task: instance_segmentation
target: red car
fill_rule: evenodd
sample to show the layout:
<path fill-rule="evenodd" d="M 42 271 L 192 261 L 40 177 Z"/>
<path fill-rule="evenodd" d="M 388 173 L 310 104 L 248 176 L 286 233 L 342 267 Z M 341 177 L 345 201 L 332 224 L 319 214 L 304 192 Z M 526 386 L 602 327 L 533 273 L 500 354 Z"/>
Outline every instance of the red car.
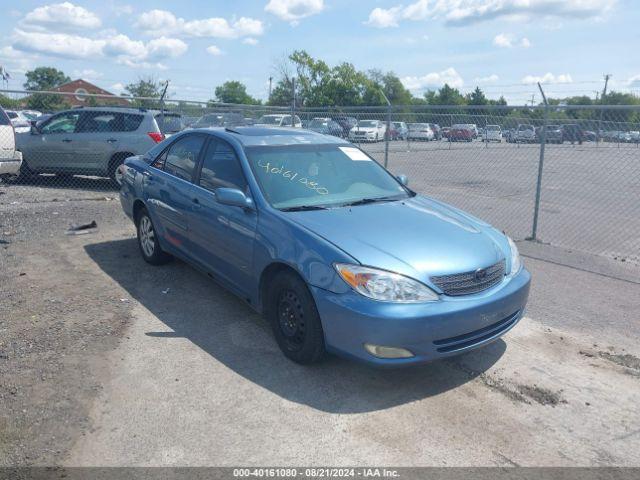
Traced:
<path fill-rule="evenodd" d="M 466 125 L 453 125 L 448 133 L 447 139 L 452 142 L 462 141 L 471 142 L 474 136 L 473 131 Z"/>

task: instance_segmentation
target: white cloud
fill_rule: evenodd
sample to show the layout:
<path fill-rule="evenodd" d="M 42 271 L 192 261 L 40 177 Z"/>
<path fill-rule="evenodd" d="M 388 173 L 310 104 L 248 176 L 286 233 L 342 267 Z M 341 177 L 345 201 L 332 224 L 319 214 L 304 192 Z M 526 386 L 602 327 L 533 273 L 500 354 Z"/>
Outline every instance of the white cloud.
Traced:
<path fill-rule="evenodd" d="M 627 79 L 626 83 L 625 81 L 627 87 L 636 88 L 640 87 L 640 74 L 631 77 Z"/>
<path fill-rule="evenodd" d="M 561 74 L 557 76 L 551 73 L 547 73 L 542 76 L 527 75 L 522 79 L 522 83 L 527 85 L 539 83 L 554 84 L 567 84 L 573 82 L 571 75 L 567 74 Z"/>
<path fill-rule="evenodd" d="M 494 37 L 493 42 L 494 45 L 503 48 L 513 48 L 511 47 L 519 46 L 523 48 L 527 48 L 531 47 L 531 43 L 528 38 L 524 37 L 518 39 L 515 35 L 511 34 L 500 33 Z"/>
<path fill-rule="evenodd" d="M 34 53 L 39 53 L 68 58 L 88 58 L 98 56 L 102 54 L 102 49 L 106 43 L 102 40 L 94 40 L 89 38 L 68 34 L 53 34 L 34 32 L 27 32 L 17 29 L 14 31 L 12 47 L 17 50 Z"/>
<path fill-rule="evenodd" d="M 499 76 L 496 74 L 492 74 L 487 76 L 482 77 L 478 77 L 474 78 L 474 82 L 477 83 L 484 84 L 488 84 L 497 82 L 499 80 Z"/>
<path fill-rule="evenodd" d="M 495 36 L 493 42 L 494 45 L 499 47 L 506 48 L 511 48 L 513 45 L 513 37 L 514 36 L 502 33 Z"/>
<path fill-rule="evenodd" d="M 207 47 L 206 51 L 210 54 L 214 56 L 219 56 L 224 54 L 224 52 L 218 47 L 214 45 L 210 45 L 212 46 Z"/>
<path fill-rule="evenodd" d="M 125 92 L 126 87 L 123 83 L 119 82 L 115 83 L 110 86 L 110 90 L 111 92 L 117 94 L 115 95 L 120 95 Z"/>
<path fill-rule="evenodd" d="M 251 37 L 247 37 L 241 42 L 244 44 L 251 45 L 253 46 L 258 44 L 260 42 L 256 39 Z"/>
<path fill-rule="evenodd" d="M 389 9 L 376 8 L 370 12 L 368 20 L 365 24 L 378 28 L 398 27 L 399 21 L 403 19 L 402 10 L 403 10 L 401 6 L 397 6 Z"/>
<path fill-rule="evenodd" d="M 57 30 L 82 29 L 93 29 L 101 27 L 101 20 L 96 14 L 80 6 L 77 6 L 69 2 L 51 4 L 36 8 L 28 13 L 21 22 L 22 28 L 31 28 L 46 29 L 46 31 Z"/>
<path fill-rule="evenodd" d="M 452 66 L 440 72 L 435 72 L 429 73 L 423 76 L 409 76 L 401 78 L 403 85 L 408 89 L 414 92 L 420 92 L 430 88 L 440 87 L 446 83 L 450 86 L 456 88 L 460 88 L 464 85 L 464 81 L 457 71 Z"/>
<path fill-rule="evenodd" d="M 268 4 L 265 7 L 265 11 L 275 15 L 283 20 L 295 23 L 304 18 L 320 13 L 324 8 L 324 0 L 270 0 Z"/>
<path fill-rule="evenodd" d="M 81 70 L 73 70 L 72 74 L 74 78 L 80 78 L 91 81 L 97 80 L 103 76 L 103 74 L 92 69 L 85 69 Z"/>
<path fill-rule="evenodd" d="M 176 58 L 186 53 L 188 46 L 184 41 L 174 38 L 161 37 L 150 41 L 146 44 L 146 54 L 143 58 L 151 60 L 158 59 Z"/>
<path fill-rule="evenodd" d="M 115 58 L 118 63 L 134 67 L 151 68 L 167 68 L 158 61 L 179 57 L 187 51 L 188 46 L 184 41 L 174 38 L 161 37 L 145 42 L 131 39 L 123 33 L 96 39 L 76 35 L 60 33 L 53 34 L 36 32 L 25 32 L 21 30 L 15 30 L 12 39 L 12 48 L 19 51 L 36 53 L 67 58 L 89 58 L 108 57 Z"/>
<path fill-rule="evenodd" d="M 254 37 L 264 34 L 264 26 L 260 20 L 244 17 L 230 22 L 220 17 L 215 17 L 189 21 L 176 17 L 172 12 L 157 9 L 142 13 L 135 25 L 148 34 L 154 36 L 169 34 L 193 37 L 236 38 L 248 36 Z"/>
<path fill-rule="evenodd" d="M 561 18 L 572 19 L 601 18 L 613 8 L 618 0 L 440 0 L 433 2 L 426 0 L 418 0 L 406 6 L 398 5 L 388 8 L 375 8 L 370 12 L 367 24 L 374 27 L 381 28 L 397 27 L 401 21 L 409 20 L 418 21 L 428 19 L 443 18 L 448 25 L 464 25 L 498 18 L 502 18 L 513 21 L 528 21 L 535 17 L 546 19 L 557 19 Z"/>

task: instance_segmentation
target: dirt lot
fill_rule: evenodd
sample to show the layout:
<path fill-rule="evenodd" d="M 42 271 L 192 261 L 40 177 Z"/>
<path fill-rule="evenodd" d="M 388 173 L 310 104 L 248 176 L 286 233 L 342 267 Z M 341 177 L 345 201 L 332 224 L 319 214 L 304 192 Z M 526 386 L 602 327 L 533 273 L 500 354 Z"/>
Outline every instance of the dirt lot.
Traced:
<path fill-rule="evenodd" d="M 448 361 L 400 371 L 375 370 L 337 358 L 315 367 L 301 367 L 288 362 L 278 351 L 264 322 L 238 299 L 180 261 L 156 269 L 144 263 L 137 252 L 133 227 L 121 213 L 115 192 L 108 189 L 93 191 L 64 189 L 54 186 L 0 186 L 0 466 L 23 465 L 436 465 L 640 465 L 640 271 L 637 266 L 525 242 L 520 243 L 534 280 L 527 317 L 508 335 L 488 347 Z M 97 220 L 98 230 L 85 235 L 65 235 L 69 224 Z"/>

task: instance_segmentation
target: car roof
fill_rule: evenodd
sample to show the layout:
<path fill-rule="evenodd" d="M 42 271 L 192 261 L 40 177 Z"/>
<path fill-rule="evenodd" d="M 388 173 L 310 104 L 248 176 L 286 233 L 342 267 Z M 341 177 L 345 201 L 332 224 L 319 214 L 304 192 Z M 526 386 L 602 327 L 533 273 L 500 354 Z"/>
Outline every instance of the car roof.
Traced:
<path fill-rule="evenodd" d="M 309 130 L 297 128 L 276 128 L 262 127 L 238 126 L 238 127 L 194 129 L 190 131 L 201 131 L 210 133 L 225 139 L 233 139 L 245 146 L 289 145 L 304 145 L 315 144 L 319 145 L 336 144 L 346 145 L 350 142 L 337 137 L 322 134 Z"/>
<path fill-rule="evenodd" d="M 127 113 L 142 114 L 151 111 L 145 108 L 129 107 L 99 106 L 94 106 L 90 107 L 86 106 L 82 106 L 64 110 L 67 111 L 97 111 L 101 112 L 105 111 L 110 112 L 116 112 Z M 60 113 L 59 111 L 54 113 Z"/>

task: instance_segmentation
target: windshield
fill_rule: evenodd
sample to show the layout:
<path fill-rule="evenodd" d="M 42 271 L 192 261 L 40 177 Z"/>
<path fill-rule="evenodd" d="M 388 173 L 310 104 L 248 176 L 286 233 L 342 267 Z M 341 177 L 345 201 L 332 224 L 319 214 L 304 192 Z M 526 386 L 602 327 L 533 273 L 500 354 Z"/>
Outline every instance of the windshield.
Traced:
<path fill-rule="evenodd" d="M 517 128 L 521 131 L 530 131 L 534 130 L 534 127 L 531 125 L 521 125 Z"/>
<path fill-rule="evenodd" d="M 427 124 L 419 123 L 412 123 L 411 125 L 410 123 L 408 129 L 413 131 L 426 129 L 428 126 Z"/>
<path fill-rule="evenodd" d="M 199 119 L 194 125 L 198 127 L 215 126 L 222 126 L 224 122 L 224 119 L 222 115 L 205 115 Z"/>
<path fill-rule="evenodd" d="M 325 145 L 290 145 L 286 146 L 266 146 L 246 147 L 245 151 L 251 167 L 265 197 L 273 207 L 281 209 L 308 206 L 322 206 L 326 207 L 339 206 L 368 199 L 400 199 L 409 197 L 408 191 L 384 169 L 359 149 L 351 146 Z"/>
<path fill-rule="evenodd" d="M 358 122 L 358 127 L 364 127 L 366 128 L 377 127 L 378 123 L 377 121 L 373 120 L 362 120 Z"/>
<path fill-rule="evenodd" d="M 6 113 L 9 118 L 14 119 L 18 118 L 18 114 L 16 112 L 8 111 Z"/>
<path fill-rule="evenodd" d="M 328 121 L 323 119 L 315 119 L 310 122 L 309 127 L 314 128 L 324 127 L 328 126 Z"/>
<path fill-rule="evenodd" d="M 280 116 L 265 115 L 260 118 L 257 123 L 262 124 L 266 124 L 279 125 L 281 121 L 282 117 Z"/>
<path fill-rule="evenodd" d="M 487 131 L 500 131 L 500 127 L 497 125 L 487 125 L 486 128 Z"/>

